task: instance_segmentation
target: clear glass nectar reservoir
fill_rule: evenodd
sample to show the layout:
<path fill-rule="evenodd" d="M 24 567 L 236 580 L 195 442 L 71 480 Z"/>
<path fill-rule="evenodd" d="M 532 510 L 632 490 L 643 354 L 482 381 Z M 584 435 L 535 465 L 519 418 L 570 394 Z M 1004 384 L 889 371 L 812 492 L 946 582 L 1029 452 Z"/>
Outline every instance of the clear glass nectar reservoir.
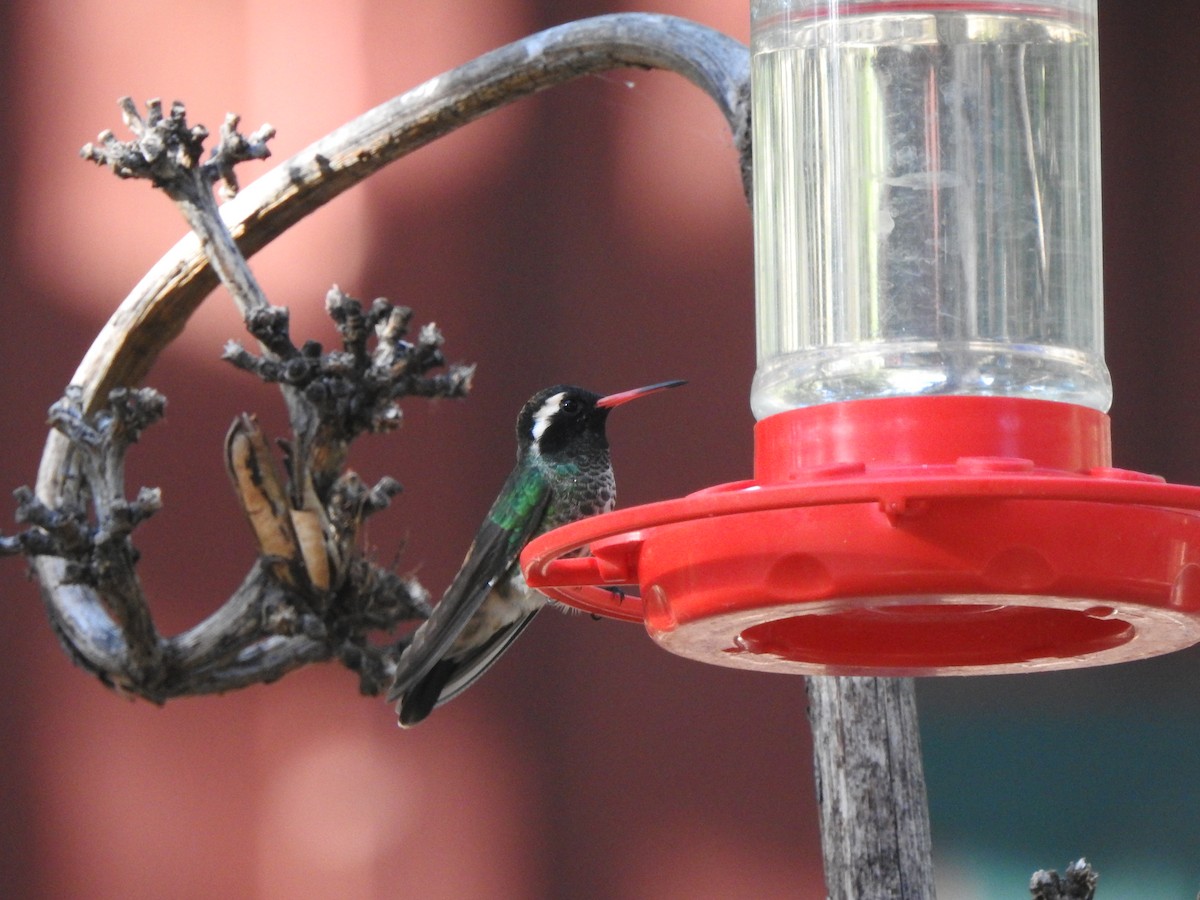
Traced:
<path fill-rule="evenodd" d="M 752 408 L 759 419 L 785 410 L 843 400 L 937 394 L 982 395 L 1058 400 L 1106 411 L 1112 389 L 1103 356 L 1099 129 L 1095 0 L 1041 0 L 1029 4 L 983 0 L 752 0 L 755 253 L 759 365 L 752 391 Z"/>

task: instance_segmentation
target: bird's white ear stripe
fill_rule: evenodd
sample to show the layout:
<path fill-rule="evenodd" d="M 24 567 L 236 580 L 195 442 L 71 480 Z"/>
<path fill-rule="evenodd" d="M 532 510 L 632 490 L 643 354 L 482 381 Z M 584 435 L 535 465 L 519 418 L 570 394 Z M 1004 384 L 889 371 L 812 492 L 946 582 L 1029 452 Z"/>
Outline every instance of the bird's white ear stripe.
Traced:
<path fill-rule="evenodd" d="M 566 392 L 559 392 L 548 398 L 535 413 L 531 433 L 534 444 L 540 441 L 560 407 Z"/>

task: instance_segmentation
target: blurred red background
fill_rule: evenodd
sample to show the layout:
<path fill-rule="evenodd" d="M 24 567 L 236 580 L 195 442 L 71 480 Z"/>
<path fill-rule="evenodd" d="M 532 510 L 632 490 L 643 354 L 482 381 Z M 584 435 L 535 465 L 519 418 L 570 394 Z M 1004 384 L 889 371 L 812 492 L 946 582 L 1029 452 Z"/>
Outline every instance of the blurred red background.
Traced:
<path fill-rule="evenodd" d="M 823 897 L 802 681 L 707 667 L 665 655 L 635 626 L 545 614 L 489 677 L 418 729 L 401 733 L 384 702 L 358 696 L 354 676 L 330 665 L 223 697 L 173 701 L 162 709 L 117 698 L 71 665 L 54 641 L 20 561 L 0 565 L 0 672 L 7 687 L 0 717 L 0 895 L 16 897 Z M 749 476 L 752 426 L 747 397 L 754 364 L 750 225 L 725 124 L 709 101 L 675 75 L 624 71 L 591 77 L 518 103 L 404 160 L 307 220 L 253 261 L 270 298 L 293 309 L 293 335 L 331 340 L 322 300 L 332 282 L 365 299 L 384 294 L 444 328 L 448 356 L 480 365 L 469 401 L 409 404 L 399 434 L 361 441 L 351 461 L 367 478 L 395 474 L 407 491 L 370 525 L 370 542 L 440 595 L 513 459 L 512 423 L 522 402 L 542 385 L 569 380 L 604 392 L 681 376 L 689 387 L 614 415 L 610 428 L 623 506 Z M 170 203 L 143 183 L 123 183 L 76 158 L 79 145 L 119 122 L 116 97 L 184 99 L 192 121 L 217 126 L 227 110 L 276 125 L 278 161 L 371 106 L 485 50 L 562 21 L 615 11 L 669 11 L 748 39 L 745 0 L 495 0 L 469 6 L 422 0 L 289 4 L 276 0 L 217 0 L 206 5 L 95 0 L 41 4 L 20 0 L 0 7 L 0 132 L 5 138 L 0 290 L 10 323 L 0 332 L 6 424 L 0 486 L 33 482 L 46 416 L 97 330 L 136 280 L 185 230 Z M 1016 896 L 1029 872 L 1085 852 L 1119 871 L 1154 863 L 1196 889 L 1196 769 L 1196 734 L 1198 654 L 1112 670 L 921 685 L 935 826 L 947 897 L 989 896 L 989 875 L 1015 857 L 1015 878 L 997 896 Z M 1116 464 L 1200 483 L 1199 317 L 1194 308 L 1200 266 L 1199 37 L 1194 10 L 1101 0 L 1108 358 L 1117 391 L 1113 414 Z M 142 576 L 164 632 L 188 628 L 225 598 L 251 562 L 250 539 L 225 483 L 220 441 L 233 415 L 253 410 L 281 433 L 278 395 L 218 360 L 223 342 L 242 333 L 228 297 L 216 293 L 147 379 L 169 397 L 168 416 L 132 454 L 130 483 L 162 486 L 167 509 L 138 532 Z M 1027 809 L 997 816 L 1007 797 L 1070 789 L 1072 776 L 1087 782 L 1058 830 L 1028 827 Z M 1064 760 L 1061 745 L 1094 749 L 1104 788 Z M 1102 749 L 1119 732 L 1143 736 L 1114 769 Z M 1155 789 L 1179 808 L 1154 807 Z"/>

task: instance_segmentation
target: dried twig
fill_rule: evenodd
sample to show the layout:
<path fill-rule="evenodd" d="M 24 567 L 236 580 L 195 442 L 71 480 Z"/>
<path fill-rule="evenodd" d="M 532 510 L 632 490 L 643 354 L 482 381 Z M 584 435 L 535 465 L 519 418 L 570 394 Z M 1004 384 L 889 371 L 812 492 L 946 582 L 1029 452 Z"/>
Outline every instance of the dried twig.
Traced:
<path fill-rule="evenodd" d="M 248 160 L 264 159 L 270 156 L 266 143 L 276 132 L 267 124 L 247 138 L 237 131 L 238 117 L 230 113 L 220 131 L 220 141 L 208 162 L 201 162 L 203 144 L 209 133 L 203 126 L 188 127 L 184 105 L 176 100 L 165 117 L 160 99 L 149 100 L 145 119 L 141 116 L 130 97 L 119 100 L 124 121 L 134 138 L 122 143 L 108 129 L 100 134 L 97 144 L 84 145 L 81 156 L 111 169 L 118 177 L 148 179 L 176 202 L 193 233 L 200 238 L 205 256 L 230 291 L 245 318 L 268 305 L 266 298 L 220 217 L 213 194 L 214 183 L 221 182 L 226 197 L 237 195 L 238 187 L 233 166 Z"/>
<path fill-rule="evenodd" d="M 1029 889 L 1034 900 L 1093 900 L 1099 877 L 1086 860 L 1081 858 L 1068 866 L 1063 877 L 1055 871 L 1038 870 L 1031 878 Z"/>

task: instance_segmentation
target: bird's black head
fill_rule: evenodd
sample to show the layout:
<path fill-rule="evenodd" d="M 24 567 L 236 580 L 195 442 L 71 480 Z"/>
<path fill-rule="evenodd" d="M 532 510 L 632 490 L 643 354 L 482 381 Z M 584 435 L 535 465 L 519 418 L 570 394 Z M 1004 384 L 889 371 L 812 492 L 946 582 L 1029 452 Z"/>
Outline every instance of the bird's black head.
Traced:
<path fill-rule="evenodd" d="M 671 381 L 606 396 L 602 396 L 575 386 L 557 385 L 539 391 L 523 407 L 517 421 L 518 452 L 519 458 L 534 449 L 542 456 L 569 455 L 608 450 L 605 423 L 611 409 L 633 399 L 685 383 L 681 381 Z"/>
<path fill-rule="evenodd" d="M 558 454 L 605 450 L 608 446 L 605 430 L 605 422 L 610 408 L 598 406 L 600 395 L 575 386 L 557 385 L 539 391 L 524 406 L 518 419 L 517 432 L 520 455 L 535 448 L 539 454 L 553 456 Z"/>

